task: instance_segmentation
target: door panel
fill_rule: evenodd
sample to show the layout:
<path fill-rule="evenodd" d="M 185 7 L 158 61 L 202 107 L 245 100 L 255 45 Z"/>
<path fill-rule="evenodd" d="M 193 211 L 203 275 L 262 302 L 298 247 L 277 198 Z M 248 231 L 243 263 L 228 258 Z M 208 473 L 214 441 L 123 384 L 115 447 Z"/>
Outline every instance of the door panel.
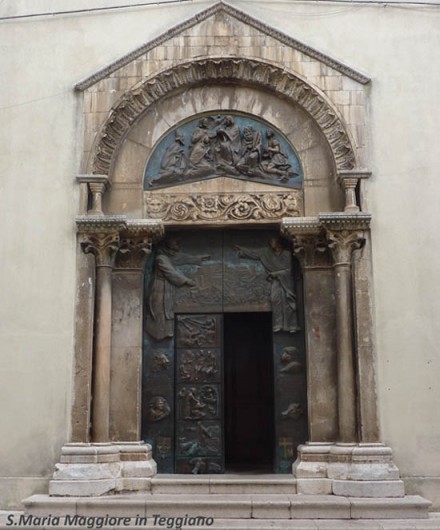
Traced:
<path fill-rule="evenodd" d="M 224 473 L 223 430 L 223 373 L 221 349 L 223 332 L 222 315 L 208 314 L 176 315 L 176 443 L 176 472 L 181 473 Z"/>

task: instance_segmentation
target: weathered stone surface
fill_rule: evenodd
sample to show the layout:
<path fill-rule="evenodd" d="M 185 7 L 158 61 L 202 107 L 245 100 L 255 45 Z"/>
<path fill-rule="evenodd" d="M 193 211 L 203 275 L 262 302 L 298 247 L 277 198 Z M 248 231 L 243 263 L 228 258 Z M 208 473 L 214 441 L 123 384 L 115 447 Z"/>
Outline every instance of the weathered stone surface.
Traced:
<path fill-rule="evenodd" d="M 107 494 L 113 492 L 117 489 L 118 480 L 115 478 L 100 478 L 94 479 L 84 474 L 84 479 L 64 480 L 54 480 L 49 483 L 49 496 L 76 496 L 81 497 L 85 496 L 90 497 L 95 497 Z"/>
<path fill-rule="evenodd" d="M 332 491 L 334 495 L 338 495 L 350 497 L 374 497 L 378 498 L 397 497 L 404 497 L 404 485 L 402 480 L 358 480 L 338 480 L 336 479 L 332 481 Z"/>
<path fill-rule="evenodd" d="M 332 492 L 332 480 L 327 478 L 297 478 L 297 494 L 314 495 L 330 495 Z"/>

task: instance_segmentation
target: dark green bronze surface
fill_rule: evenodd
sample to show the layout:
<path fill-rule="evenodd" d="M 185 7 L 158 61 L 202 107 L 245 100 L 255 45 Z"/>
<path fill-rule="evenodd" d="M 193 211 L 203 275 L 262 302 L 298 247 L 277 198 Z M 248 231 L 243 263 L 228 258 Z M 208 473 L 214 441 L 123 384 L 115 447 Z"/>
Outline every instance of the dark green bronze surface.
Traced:
<path fill-rule="evenodd" d="M 297 446 L 307 440 L 307 399 L 302 287 L 300 269 L 289 247 L 274 231 L 188 231 L 173 235 L 155 249 L 146 266 L 146 277 L 142 427 L 144 440 L 152 444 L 160 472 L 197 473 L 221 473 L 225 471 L 224 406 L 233 407 L 233 401 L 224 404 L 224 343 L 231 345 L 231 336 L 224 340 L 223 314 L 265 313 L 271 315 L 271 341 L 272 361 L 273 395 L 270 399 L 274 438 L 271 449 L 273 470 L 278 473 L 290 473 Z"/>

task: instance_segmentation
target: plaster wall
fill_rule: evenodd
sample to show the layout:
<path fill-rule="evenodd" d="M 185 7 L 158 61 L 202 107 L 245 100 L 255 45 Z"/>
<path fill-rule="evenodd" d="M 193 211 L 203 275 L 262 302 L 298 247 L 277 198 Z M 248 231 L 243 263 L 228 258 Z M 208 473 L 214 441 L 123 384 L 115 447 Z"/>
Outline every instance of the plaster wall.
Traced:
<path fill-rule="evenodd" d="M 2 176 L 0 180 L 2 236 L 0 327 L 0 507 L 11 507 L 33 492 L 44 491 L 62 444 L 69 439 L 73 365 L 76 244 L 73 218 L 78 211 L 79 197 L 74 179 L 80 168 L 82 96 L 72 91 L 74 83 L 213 3 L 195 0 L 178 4 L 84 14 L 0 21 L 2 89 L 0 93 Z M 423 493 L 440 507 L 440 410 L 440 361 L 438 351 L 440 328 L 435 323 L 440 310 L 440 284 L 436 279 L 440 252 L 435 240 L 438 212 L 438 158 L 437 127 L 440 111 L 437 101 L 440 82 L 440 13 L 438 8 L 291 2 L 231 1 L 232 5 L 298 39 L 366 73 L 372 78 L 367 119 L 369 126 L 369 167 L 374 175 L 364 186 L 362 206 L 373 214 L 373 257 L 379 402 L 383 441 L 392 447 L 409 492 Z M 24 0 L 2 0 L 0 16 L 59 9 L 60 5 L 49 0 L 32 1 L 32 7 Z M 92 7 L 90 1 L 64 0 L 62 10 Z M 92 6 L 121 5 L 115 0 L 94 0 Z"/>

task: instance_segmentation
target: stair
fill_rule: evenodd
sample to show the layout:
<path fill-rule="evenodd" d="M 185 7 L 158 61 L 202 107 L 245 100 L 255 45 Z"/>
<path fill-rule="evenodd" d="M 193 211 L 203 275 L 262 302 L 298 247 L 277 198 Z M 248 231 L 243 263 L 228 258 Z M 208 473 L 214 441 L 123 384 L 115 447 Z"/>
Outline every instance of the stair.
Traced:
<path fill-rule="evenodd" d="M 182 528 L 204 528 L 236 530 L 253 529 L 316 529 L 324 528 L 329 530 L 362 529 L 382 530 L 389 528 L 395 530 L 435 529 L 440 530 L 440 518 L 429 518 L 428 510 L 431 503 L 419 496 L 408 496 L 401 498 L 357 498 L 332 495 L 296 495 L 296 481 L 291 475 L 159 475 L 151 480 L 150 492 L 97 497 L 50 497 L 46 495 L 35 495 L 24 501 L 25 513 L 37 516 L 62 516 L 94 517 L 103 516 L 132 518 L 130 528 L 178 528 L 178 526 L 166 526 L 180 517 Z M 402 522 L 401 526 L 392 526 L 398 519 Z M 194 524 L 195 518 L 201 518 L 198 525 Z M 112 523 L 109 528 L 120 528 Z M 47 521 L 47 528 L 53 528 Z"/>

